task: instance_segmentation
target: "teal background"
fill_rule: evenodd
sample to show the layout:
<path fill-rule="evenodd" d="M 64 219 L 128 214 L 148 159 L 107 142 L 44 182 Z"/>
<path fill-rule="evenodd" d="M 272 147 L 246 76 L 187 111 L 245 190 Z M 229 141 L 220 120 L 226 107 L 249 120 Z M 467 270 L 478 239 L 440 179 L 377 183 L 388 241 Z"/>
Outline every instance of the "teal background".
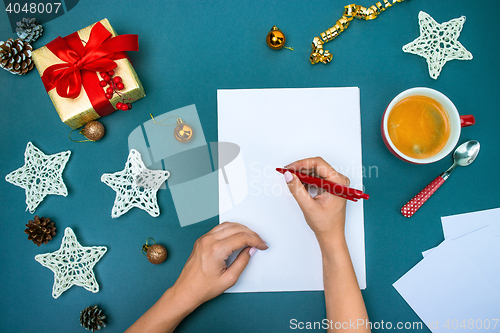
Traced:
<path fill-rule="evenodd" d="M 108 317 L 108 326 L 102 332 L 122 332 L 156 301 L 163 291 L 174 283 L 190 253 L 195 240 L 218 223 L 217 217 L 184 228 L 180 227 L 169 191 L 161 190 L 158 194 L 161 216 L 154 218 L 136 208 L 117 219 L 110 219 L 115 192 L 100 181 L 101 174 L 122 170 L 128 154 L 127 139 L 130 132 L 149 118 L 149 112 L 159 114 L 195 103 L 207 142 L 217 142 L 217 109 L 216 90 L 234 88 L 359 87 L 361 94 L 363 165 L 374 170 L 363 180 L 371 199 L 364 202 L 365 218 L 367 288 L 363 293 L 371 322 L 417 322 L 421 321 L 391 285 L 421 259 L 421 252 L 443 241 L 440 216 L 499 207 L 500 203 L 496 190 L 500 184 L 498 173 L 499 75 L 499 40 L 500 22 L 494 15 L 500 11 L 500 1 L 411 0 L 396 4 L 373 21 L 353 21 L 348 29 L 325 47 L 335 55 L 331 64 L 310 65 L 310 41 L 340 18 L 347 1 L 237 1 L 233 0 L 193 1 L 81 1 L 69 12 L 45 24 L 43 37 L 33 44 L 36 49 L 60 35 L 65 36 L 106 17 L 119 34 L 139 34 L 140 51 L 129 53 L 148 96 L 134 104 L 130 112 L 118 111 L 102 120 L 108 133 L 99 143 L 73 143 L 68 138 L 70 128 L 61 123 L 35 69 L 22 78 L 0 70 L 1 152 L 0 173 L 2 177 L 23 165 L 25 145 L 30 140 L 47 155 L 70 149 L 72 154 L 63 175 L 69 193 L 67 197 L 48 195 L 35 212 L 56 221 L 58 233 L 53 241 L 39 247 L 28 241 L 24 225 L 34 216 L 26 211 L 24 190 L 0 180 L 1 225 L 0 324 L 3 332 L 83 332 L 78 323 L 79 312 L 91 304 L 98 304 Z M 462 131 L 460 143 L 473 138 L 481 142 L 481 151 L 476 161 L 466 169 L 460 167 L 414 217 L 406 219 L 399 212 L 401 206 L 453 163 L 450 156 L 430 165 L 412 165 L 394 158 L 383 144 L 380 134 L 380 121 L 386 105 L 401 91 L 415 86 L 425 86 L 441 91 L 451 99 L 462 114 L 475 114 L 477 124 Z M 291 320 L 320 321 L 326 316 L 323 292 L 225 294 L 201 306 L 178 327 L 178 332 L 288 332 Z M 33 259 L 36 254 L 56 251 L 60 247 L 64 227 L 72 227 L 83 246 L 108 246 L 108 251 L 94 269 L 100 288 L 99 293 L 93 294 L 80 287 L 72 287 L 55 301 L 51 295 L 54 274 Z M 475 57 L 470 61 L 453 60 L 446 64 L 437 80 L 430 79 L 425 58 L 402 52 L 401 47 L 419 37 L 418 14 L 422 9 L 440 23 L 465 15 L 467 19 L 459 40 Z M 149 236 L 167 247 L 170 256 L 166 262 L 157 266 L 150 264 L 139 250 Z M 265 43 L 266 34 L 274 24 L 283 30 L 294 51 L 269 49 Z M 0 40 L 15 37 L 3 10 L 0 14 Z M 262 118 L 262 128 L 255 128 L 255 135 L 265 135 L 266 120 Z M 311 130 L 317 131 L 317 119 L 310 119 Z M 374 1 L 363 1 L 358 4 L 369 6 Z M 321 131 L 304 134 L 321 136 Z M 326 132 L 329 124 L 320 124 Z"/>

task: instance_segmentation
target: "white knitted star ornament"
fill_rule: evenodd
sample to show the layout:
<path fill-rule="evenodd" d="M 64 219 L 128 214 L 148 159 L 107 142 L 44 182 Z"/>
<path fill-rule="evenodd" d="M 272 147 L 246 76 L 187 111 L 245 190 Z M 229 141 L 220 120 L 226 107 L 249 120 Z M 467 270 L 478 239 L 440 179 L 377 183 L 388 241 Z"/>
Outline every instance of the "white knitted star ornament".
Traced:
<path fill-rule="evenodd" d="M 101 258 L 106 253 L 107 248 L 103 246 L 97 247 L 84 247 L 80 245 L 72 229 L 66 227 L 60 249 L 52 253 L 40 254 L 34 257 L 41 264 L 54 272 L 54 281 L 52 295 L 56 300 L 61 294 L 73 285 L 81 286 L 94 293 L 99 292 L 99 286 L 95 278 L 93 267 Z"/>
<path fill-rule="evenodd" d="M 32 215 L 45 196 L 51 194 L 67 196 L 67 189 L 62 178 L 62 173 L 71 154 L 70 150 L 51 155 L 46 155 L 39 149 L 30 142 L 28 142 L 25 152 L 25 164 L 20 168 L 10 173 L 5 177 L 6 181 L 25 189 L 27 209 Z"/>
<path fill-rule="evenodd" d="M 141 159 L 140 153 L 136 150 L 132 149 L 129 154 L 124 170 L 111 174 L 103 174 L 100 180 L 116 191 L 116 196 L 112 210 L 112 217 L 115 218 L 120 216 L 127 212 L 133 207 L 137 207 L 146 211 L 153 217 L 157 217 L 160 213 L 156 197 L 158 189 L 168 178 L 170 174 L 168 171 L 147 169 Z"/>
<path fill-rule="evenodd" d="M 459 36 L 466 18 L 464 16 L 439 24 L 427 13 L 420 11 L 418 16 L 420 28 L 420 36 L 412 42 L 402 47 L 404 52 L 416 54 L 426 58 L 430 76 L 436 80 L 447 61 L 455 59 L 464 60 L 471 60 L 474 56 L 457 40 Z"/>

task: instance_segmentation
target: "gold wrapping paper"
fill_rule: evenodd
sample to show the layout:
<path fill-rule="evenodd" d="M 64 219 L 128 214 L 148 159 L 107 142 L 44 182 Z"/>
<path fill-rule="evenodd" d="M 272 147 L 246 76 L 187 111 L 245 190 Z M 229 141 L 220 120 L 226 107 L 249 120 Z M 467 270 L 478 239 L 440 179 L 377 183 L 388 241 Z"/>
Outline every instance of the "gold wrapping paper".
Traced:
<path fill-rule="evenodd" d="M 334 26 L 320 34 L 321 37 L 314 37 L 312 44 L 312 51 L 310 57 L 310 61 L 313 65 L 319 62 L 326 64 L 332 60 L 333 56 L 328 50 L 324 50 L 324 44 L 329 41 L 333 40 L 335 38 L 348 27 L 350 22 L 353 18 L 369 20 L 375 19 L 379 14 L 396 3 L 404 1 L 405 0 L 383 0 L 384 4 L 378 2 L 368 8 L 358 5 L 352 4 L 344 7 L 344 12 L 342 17 L 336 22 Z"/>
<path fill-rule="evenodd" d="M 82 89 L 80 95 L 74 99 L 60 97 L 57 93 L 55 88 L 48 92 L 48 93 L 62 121 L 73 129 L 79 128 L 87 123 L 100 117 L 93 108 L 91 103 L 83 88 Z M 128 59 L 116 59 L 117 66 L 114 70 L 116 76 L 120 76 L 125 87 L 120 93 L 127 99 L 125 102 L 132 102 L 145 97 L 145 92 L 136 72 Z M 52 65 L 64 62 L 53 54 L 48 48 L 44 46 L 34 51 L 32 55 L 36 67 L 42 77 L 44 70 Z M 87 41 L 89 37 L 91 29 L 95 24 L 89 26 L 78 31 L 79 36 L 83 41 Z M 117 35 L 107 19 L 104 19 L 99 22 L 111 33 L 113 37 Z M 110 101 L 115 108 L 117 103 L 123 100 L 116 93 Z M 107 87 L 103 87 L 103 95 Z"/>

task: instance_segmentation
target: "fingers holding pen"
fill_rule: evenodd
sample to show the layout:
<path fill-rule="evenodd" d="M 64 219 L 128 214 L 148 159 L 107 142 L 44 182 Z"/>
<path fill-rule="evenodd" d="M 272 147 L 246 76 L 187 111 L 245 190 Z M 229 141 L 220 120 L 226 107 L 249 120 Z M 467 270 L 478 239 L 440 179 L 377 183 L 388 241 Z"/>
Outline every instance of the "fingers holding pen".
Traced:
<path fill-rule="evenodd" d="M 310 195 L 307 190 L 298 177 L 290 172 L 286 171 L 284 174 L 285 180 L 290 191 L 293 196 L 299 205 L 302 211 L 312 211 L 318 208 L 318 204 Z"/>
<path fill-rule="evenodd" d="M 318 176 L 325 179 L 345 186 L 349 186 L 350 184 L 349 178 L 343 175 L 337 171 L 331 166 L 321 157 L 315 157 L 313 158 L 308 158 L 297 161 L 290 164 L 286 166 L 286 168 L 295 171 L 299 171 L 306 174 Z"/>

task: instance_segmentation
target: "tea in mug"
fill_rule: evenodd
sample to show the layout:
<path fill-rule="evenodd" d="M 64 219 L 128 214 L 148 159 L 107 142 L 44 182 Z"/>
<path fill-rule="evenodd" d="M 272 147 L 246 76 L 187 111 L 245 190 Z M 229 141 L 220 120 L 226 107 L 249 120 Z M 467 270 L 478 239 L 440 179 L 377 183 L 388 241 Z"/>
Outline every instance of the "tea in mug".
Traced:
<path fill-rule="evenodd" d="M 450 122 L 449 117 L 443 106 L 437 101 L 429 97 L 423 96 L 410 96 L 399 101 L 393 108 L 388 117 L 387 129 L 391 140 L 394 145 L 400 152 L 409 157 L 419 159 L 428 158 L 435 155 L 443 149 L 447 142 L 450 135 Z"/>

